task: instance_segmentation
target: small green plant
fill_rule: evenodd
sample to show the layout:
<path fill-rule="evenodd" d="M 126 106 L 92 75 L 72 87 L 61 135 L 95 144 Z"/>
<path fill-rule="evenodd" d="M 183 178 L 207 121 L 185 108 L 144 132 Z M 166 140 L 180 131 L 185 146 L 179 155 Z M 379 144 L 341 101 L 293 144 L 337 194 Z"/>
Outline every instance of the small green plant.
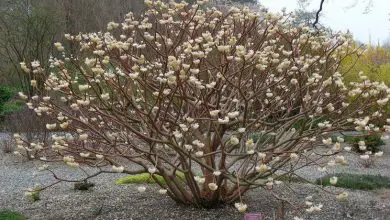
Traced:
<path fill-rule="evenodd" d="M 385 176 L 377 175 L 359 174 L 337 173 L 337 174 L 325 176 L 316 180 L 316 184 L 321 185 L 327 186 L 331 185 L 330 180 L 331 177 L 336 176 L 338 180 L 337 179 L 337 183 L 333 186 L 351 189 L 368 190 L 378 189 L 383 188 L 390 188 L 390 178 Z"/>
<path fill-rule="evenodd" d="M 84 181 L 82 182 L 80 182 L 74 183 L 74 188 L 75 190 L 79 190 L 83 191 L 88 190 L 93 187 L 95 186 L 95 184 L 90 182 Z"/>
<path fill-rule="evenodd" d="M 353 150 L 360 153 L 363 153 L 367 151 L 371 151 L 373 153 L 380 151 L 380 146 L 384 145 L 384 143 L 379 134 L 373 133 L 375 134 L 370 134 L 362 136 L 354 136 L 346 135 L 342 136 L 344 139 L 345 143 L 347 143 L 353 146 Z M 365 142 L 366 150 L 362 151 L 359 147 L 359 141 L 363 141 Z M 335 143 L 337 136 L 332 137 L 332 138 Z"/>
<path fill-rule="evenodd" d="M 151 177 L 151 174 L 147 173 L 141 173 L 143 174 L 130 175 L 116 180 L 116 184 L 135 184 L 144 183 L 153 184 L 157 182 Z M 153 174 L 157 179 L 160 183 L 165 184 L 167 184 L 166 183 L 162 176 L 154 174 Z M 184 173 L 177 173 L 176 176 L 176 178 L 184 178 Z"/>
<path fill-rule="evenodd" d="M 371 152 L 375 153 L 379 151 L 380 151 L 380 146 L 384 145 L 384 143 L 379 134 L 372 134 L 365 137 L 364 140 L 367 146 L 367 150 L 371 151 Z"/>
<path fill-rule="evenodd" d="M 25 194 L 26 196 L 30 198 L 33 202 L 41 200 L 40 199 L 40 194 L 41 188 L 38 186 L 37 186 L 33 188 L 28 190 Z"/>
<path fill-rule="evenodd" d="M 21 214 L 21 213 L 13 211 L 7 210 L 1 210 L 0 213 L 0 219 L 3 220 L 24 220 L 27 218 Z"/>
<path fill-rule="evenodd" d="M 37 201 L 41 200 L 40 199 L 40 196 L 39 191 L 35 191 L 37 192 L 33 192 L 30 197 L 34 202 Z"/>

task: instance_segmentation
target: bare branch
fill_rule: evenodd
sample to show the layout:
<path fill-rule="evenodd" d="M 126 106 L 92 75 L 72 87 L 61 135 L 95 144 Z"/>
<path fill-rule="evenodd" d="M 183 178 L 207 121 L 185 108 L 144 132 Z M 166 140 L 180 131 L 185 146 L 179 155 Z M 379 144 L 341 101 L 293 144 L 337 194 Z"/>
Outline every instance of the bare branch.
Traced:
<path fill-rule="evenodd" d="M 318 28 L 315 26 L 318 24 L 319 20 L 319 16 L 321 12 L 323 9 L 323 5 L 325 1 L 326 0 L 321 0 L 319 9 L 318 10 L 316 13 L 316 17 L 314 22 L 313 25 L 314 28 Z"/>

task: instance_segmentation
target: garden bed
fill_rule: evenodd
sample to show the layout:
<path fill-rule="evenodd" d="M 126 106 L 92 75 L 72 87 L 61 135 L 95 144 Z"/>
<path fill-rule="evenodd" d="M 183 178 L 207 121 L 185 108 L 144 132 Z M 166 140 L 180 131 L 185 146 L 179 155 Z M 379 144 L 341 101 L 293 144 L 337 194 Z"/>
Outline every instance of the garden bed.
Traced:
<path fill-rule="evenodd" d="M 37 172 L 39 162 L 27 161 L 13 155 L 0 152 L 0 169 L 7 172 L 0 172 L 0 210 L 18 211 L 30 219 L 229 219 L 243 219 L 243 214 L 239 213 L 233 206 L 227 205 L 217 209 L 198 209 L 177 204 L 165 195 L 158 194 L 158 187 L 154 184 L 144 184 L 147 188 L 143 194 L 136 191 L 140 184 L 115 184 L 115 180 L 126 175 L 121 174 L 113 175 L 105 174 L 91 180 L 96 185 L 88 191 L 75 191 L 72 183 L 60 184 L 41 192 L 41 200 L 34 202 L 30 201 L 24 194 L 25 190 L 37 183 L 47 183 L 54 180 L 48 172 Z M 313 200 L 314 204 L 323 203 L 323 211 L 309 215 L 303 213 L 306 219 L 387 219 L 390 214 L 390 193 L 382 190 L 373 190 L 369 191 L 344 189 L 333 187 L 321 187 L 308 184 L 292 183 L 291 187 L 299 193 L 295 196 L 291 196 L 290 191 L 286 190 L 287 185 L 281 184 L 274 190 L 286 197 L 293 197 L 300 199 L 313 194 Z M 250 192 L 243 197 L 243 201 L 248 205 L 248 212 L 255 213 L 262 213 L 268 219 L 273 219 L 280 203 L 270 195 L 269 191 L 262 189 L 257 189 Z M 348 161 L 350 166 L 337 168 L 354 173 L 360 172 L 390 176 L 389 162 L 389 154 L 385 153 L 376 163 L 374 167 L 364 169 L 359 166 L 358 162 L 352 159 Z M 341 191 L 349 192 L 349 199 L 344 202 L 337 201 L 334 196 L 322 190 Z M 77 177 L 77 174 L 68 174 L 68 167 L 58 164 L 57 169 L 61 174 Z M 308 168 L 300 172 L 306 177 L 318 172 L 312 168 Z M 291 208 L 287 208 L 287 219 L 291 219 L 296 213 L 290 213 Z"/>

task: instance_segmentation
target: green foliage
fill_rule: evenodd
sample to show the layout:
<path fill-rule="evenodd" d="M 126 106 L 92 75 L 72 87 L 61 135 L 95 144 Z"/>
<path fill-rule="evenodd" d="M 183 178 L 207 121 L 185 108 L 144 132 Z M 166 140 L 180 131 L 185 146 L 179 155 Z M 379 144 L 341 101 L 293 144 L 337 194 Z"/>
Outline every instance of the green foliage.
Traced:
<path fill-rule="evenodd" d="M 4 115 L 4 113 L 5 103 L 9 101 L 10 100 L 12 96 L 12 92 L 9 88 L 4 86 L 0 86 L 0 116 Z"/>
<path fill-rule="evenodd" d="M 12 99 L 16 92 L 15 90 L 9 87 L 5 86 L 0 86 L 0 117 L 4 117 L 6 115 L 10 114 L 14 112 L 20 111 L 23 107 L 25 105 L 23 101 L 19 100 Z"/>
<path fill-rule="evenodd" d="M 40 196 L 39 192 L 35 192 L 31 194 L 30 198 L 35 202 L 35 201 L 39 201 L 40 200 Z"/>
<path fill-rule="evenodd" d="M 2 104 L 8 101 L 12 96 L 12 92 L 10 88 L 9 87 L 1 86 L 0 87 L 0 106 L 2 106 Z"/>
<path fill-rule="evenodd" d="M 361 151 L 359 148 L 358 142 L 360 141 L 364 141 L 366 145 L 367 148 L 366 151 L 371 151 L 373 153 L 380 151 L 380 146 L 384 145 L 384 143 L 382 139 L 380 134 L 372 133 L 374 134 L 370 134 L 363 136 L 351 136 L 347 135 L 343 136 L 345 142 L 352 145 L 353 146 L 353 150 L 360 153 L 365 152 L 365 151 Z M 333 141 L 336 141 L 336 138 L 338 137 L 332 137 Z"/>
<path fill-rule="evenodd" d="M 305 127 L 307 122 L 307 120 L 303 119 L 301 119 L 297 121 L 292 125 L 294 126 L 291 126 L 297 130 L 299 130 Z"/>
<path fill-rule="evenodd" d="M 95 184 L 90 182 L 85 181 L 83 182 L 74 183 L 74 188 L 75 190 L 79 190 L 83 191 L 88 190 L 93 187 L 95 186 Z"/>
<path fill-rule="evenodd" d="M 263 133 L 265 132 L 256 132 L 254 133 L 253 133 L 249 135 L 249 139 L 252 139 L 255 143 L 260 142 L 258 143 L 263 143 L 271 136 L 268 134 Z"/>
<path fill-rule="evenodd" d="M 332 175 L 328 175 L 316 180 L 316 184 L 328 186 L 331 185 L 330 182 L 330 178 L 333 176 L 337 176 L 338 178 L 337 184 L 334 186 L 339 187 L 351 189 L 368 190 L 370 190 L 384 188 L 390 188 L 390 178 L 384 176 L 378 175 L 358 174 L 339 173 Z"/>
<path fill-rule="evenodd" d="M 23 101 L 19 100 L 11 99 L 11 100 L 7 102 L 4 104 L 2 113 L 0 113 L 0 115 L 7 115 L 12 113 L 17 112 L 22 110 L 25 104 Z"/>
<path fill-rule="evenodd" d="M 28 192 L 27 196 L 28 194 L 28 196 L 33 202 L 41 200 L 40 199 L 40 190 L 38 189 L 36 189 L 33 191 Z"/>
<path fill-rule="evenodd" d="M 368 150 L 373 152 L 374 153 L 380 151 L 380 146 L 384 145 L 384 143 L 379 134 L 372 134 L 367 136 L 364 138 L 365 144 L 366 142 L 367 148 Z"/>
<path fill-rule="evenodd" d="M 359 78 L 359 72 L 363 72 L 363 73 L 369 80 L 373 81 L 384 82 L 386 85 L 390 85 L 390 48 L 386 48 L 377 46 L 379 47 L 370 47 L 360 56 L 356 55 L 350 55 L 343 59 L 341 66 L 341 73 L 344 73 L 345 84 L 348 84 L 353 81 L 358 82 L 363 80 Z M 385 105 L 387 106 L 383 106 L 381 110 L 384 110 L 384 117 L 390 117 L 390 105 Z M 377 108 L 370 108 L 369 111 L 373 113 L 374 112 L 380 110 Z M 355 101 L 360 97 L 350 98 L 350 101 Z M 377 124 L 383 124 L 383 121 L 378 121 Z"/>
<path fill-rule="evenodd" d="M 306 130 L 311 128 L 309 127 L 317 127 L 319 123 L 326 121 L 327 120 L 323 117 L 319 118 L 313 118 L 315 119 L 303 118 L 298 120 L 291 126 L 297 130 Z"/>
<path fill-rule="evenodd" d="M 347 57 L 343 60 L 342 67 L 343 70 L 347 70 L 351 67 L 351 71 L 345 76 L 347 82 L 355 81 L 359 78 L 357 73 L 361 71 L 371 80 L 382 81 L 388 85 L 390 83 L 390 79 L 389 75 L 390 71 L 390 66 L 389 62 L 390 58 L 390 49 L 379 47 L 374 48 L 370 47 L 365 53 L 363 53 L 359 60 L 358 59 L 356 63 L 356 57 L 350 56 Z"/>
<path fill-rule="evenodd" d="M 23 220 L 28 219 L 21 214 L 22 213 L 7 210 L 3 210 L 1 211 L 0 212 L 0 219 L 3 220 Z"/>
<path fill-rule="evenodd" d="M 153 184 L 157 182 L 152 178 L 151 174 L 147 173 L 143 173 L 141 174 L 131 175 L 115 180 L 116 184 L 139 184 L 144 183 Z M 154 177 L 157 178 L 158 181 L 163 184 L 167 184 L 166 183 L 162 176 L 154 174 Z M 184 178 L 184 173 L 177 172 L 176 175 L 177 178 Z"/>
<path fill-rule="evenodd" d="M 300 176 L 296 175 L 282 175 L 275 178 L 275 180 L 277 180 L 285 182 L 302 183 L 312 183 L 311 181 L 304 178 Z"/>

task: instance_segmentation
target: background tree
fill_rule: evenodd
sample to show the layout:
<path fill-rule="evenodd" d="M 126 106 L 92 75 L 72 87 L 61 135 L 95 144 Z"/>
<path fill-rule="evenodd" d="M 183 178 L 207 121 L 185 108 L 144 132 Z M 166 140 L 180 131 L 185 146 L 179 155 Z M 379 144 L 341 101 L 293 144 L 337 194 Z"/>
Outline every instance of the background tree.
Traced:
<path fill-rule="evenodd" d="M 302 8 L 304 8 L 308 6 L 310 4 L 317 4 L 318 2 L 318 8 L 319 9 L 315 10 L 315 18 L 313 24 L 312 22 L 313 27 L 317 27 L 315 26 L 319 23 L 320 19 L 321 12 L 322 12 L 326 3 L 326 1 L 324 0 L 314 0 L 316 1 L 310 0 L 297 0 L 298 5 Z M 369 13 L 374 3 L 374 1 L 372 0 L 365 0 L 361 1 L 365 4 L 366 4 L 365 10 L 362 12 L 365 14 Z M 356 6 L 359 2 L 359 0 L 355 0 L 352 4 L 347 7 L 347 8 L 351 8 Z"/>
<path fill-rule="evenodd" d="M 32 78 L 30 74 L 24 74 L 20 67 L 20 62 L 30 63 L 34 61 L 39 61 L 43 67 L 47 67 L 47 62 L 51 53 L 52 44 L 56 34 L 56 27 L 62 26 L 56 18 L 55 11 L 43 3 L 36 7 L 32 6 L 30 1 L 13 1 L 4 3 L 1 8 L 0 23 L 0 53 L 3 58 L 1 65 L 1 78 L 4 83 L 16 85 L 20 86 L 28 94 L 32 95 L 32 87 L 29 86 Z"/>
<path fill-rule="evenodd" d="M 32 96 L 34 89 L 31 85 L 32 73 L 26 75 L 20 67 L 20 62 L 25 62 L 29 67 L 33 61 L 38 61 L 43 69 L 48 68 L 48 61 L 50 56 L 61 54 L 61 52 L 52 51 L 53 43 L 61 39 L 66 33 L 78 33 L 82 31 L 92 32 L 104 29 L 106 24 L 110 21 L 114 21 L 123 18 L 125 14 L 131 11 L 141 12 L 145 6 L 142 0 L 114 0 L 110 1 L 106 0 L 99 1 L 89 0 L 78 1 L 66 0 L 5 0 L 0 2 L 0 55 L 4 58 L 0 60 L 0 82 L 8 91 L 12 91 L 11 99 L 6 105 L 6 111 L 3 113 L 14 113 L 16 114 L 1 118 L 2 126 L 9 131 L 21 130 L 25 131 L 26 126 L 30 130 L 38 131 L 41 123 L 26 112 L 15 113 L 23 109 L 17 100 L 13 99 L 17 91 L 22 91 L 29 96 Z M 42 75 L 41 78 L 35 78 L 35 80 L 42 81 L 46 76 Z M 67 47 L 76 56 L 76 52 L 71 47 Z"/>

